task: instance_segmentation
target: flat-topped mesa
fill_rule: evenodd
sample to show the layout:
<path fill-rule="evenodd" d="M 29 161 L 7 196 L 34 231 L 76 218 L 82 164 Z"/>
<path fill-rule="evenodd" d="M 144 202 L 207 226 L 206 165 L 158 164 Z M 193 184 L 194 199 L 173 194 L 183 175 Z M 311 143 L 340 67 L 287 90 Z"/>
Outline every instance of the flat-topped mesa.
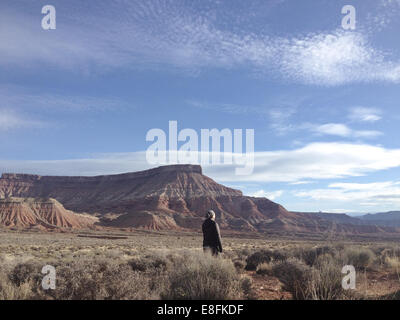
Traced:
<path fill-rule="evenodd" d="M 328 231 L 351 234 L 380 232 L 383 227 L 361 226 L 347 223 L 345 217 L 340 218 L 347 224 L 326 218 L 322 215 L 289 212 L 280 205 L 265 198 L 260 198 L 244 196 L 241 191 L 224 186 L 203 174 L 200 165 L 170 165 L 137 172 L 96 176 L 47 176 L 5 173 L 0 179 L 0 225 L 12 227 L 27 227 L 38 226 L 42 228 L 93 228 L 95 223 L 102 226 L 124 228 L 142 228 L 156 230 L 169 229 L 173 230 L 190 229 L 200 230 L 207 210 L 212 209 L 216 212 L 221 228 L 252 232 L 259 231 L 263 232 L 273 230 L 278 232 L 301 233 L 318 233 Z M 85 214 L 92 214 L 97 218 L 89 217 Z"/>
<path fill-rule="evenodd" d="M 200 165 L 182 165 L 173 165 L 163 166 L 146 170 L 136 172 L 117 174 L 109 175 L 87 176 L 44 176 L 32 174 L 3 173 L 0 179 L 1 180 L 17 181 L 32 182 L 42 180 L 49 182 L 85 182 L 108 181 L 118 181 L 139 178 L 151 177 L 158 174 L 174 172 L 181 173 L 191 173 L 198 174 L 202 175 L 202 169 Z"/>
<path fill-rule="evenodd" d="M 201 165 L 170 165 L 142 171 L 112 175 L 90 176 L 44 176 L 24 174 L 4 174 L 0 180 L 0 198 L 19 197 L 51 197 L 56 199 L 73 211 L 90 210 L 94 207 L 107 210 L 111 207 L 132 206 L 133 202 L 144 202 L 151 198 L 155 199 L 161 203 L 173 199 L 178 202 L 185 201 L 189 198 L 208 197 L 219 197 L 223 196 L 232 197 L 242 197 L 242 192 L 219 184 L 210 178 L 203 175 Z"/>
<path fill-rule="evenodd" d="M 7 173 L 3 173 L 0 179 L 3 180 L 22 181 L 37 181 L 41 179 L 42 177 L 39 175 L 29 174 L 25 174 Z"/>

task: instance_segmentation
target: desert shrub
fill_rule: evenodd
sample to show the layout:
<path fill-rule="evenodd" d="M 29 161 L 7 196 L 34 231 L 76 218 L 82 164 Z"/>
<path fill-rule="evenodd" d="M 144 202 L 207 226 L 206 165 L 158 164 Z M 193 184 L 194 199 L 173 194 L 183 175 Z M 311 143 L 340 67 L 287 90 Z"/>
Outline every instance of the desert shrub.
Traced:
<path fill-rule="evenodd" d="M 235 299 L 241 297 L 240 283 L 240 279 L 236 271 L 232 261 L 212 257 L 211 255 L 202 253 L 185 254 L 182 258 L 180 262 L 175 264 L 173 269 L 168 274 L 169 284 L 160 297 L 164 299 L 173 300 L 194 300 L 198 299 L 207 300 L 216 300 Z"/>
<path fill-rule="evenodd" d="M 388 250 L 388 248 L 381 246 L 370 246 L 369 248 L 373 251 L 376 256 L 381 256 L 384 252 Z"/>
<path fill-rule="evenodd" d="M 379 300 L 398 300 L 396 301 L 400 300 L 400 290 L 397 290 L 397 291 L 387 294 L 385 294 L 379 297 Z"/>
<path fill-rule="evenodd" d="M 400 258 L 398 253 L 399 253 L 396 247 L 392 247 L 394 248 L 386 248 L 382 249 L 380 254 L 377 258 L 379 262 L 380 265 L 393 270 L 394 270 L 397 274 L 400 269 Z"/>
<path fill-rule="evenodd" d="M 148 271 L 152 269 L 161 269 L 165 270 L 167 267 L 168 261 L 167 259 L 160 256 L 154 255 L 145 255 L 147 256 L 143 256 L 135 257 L 128 262 L 128 263 L 134 271 L 139 271 L 143 272 Z"/>
<path fill-rule="evenodd" d="M 34 297 L 34 293 L 32 291 L 32 283 L 28 281 L 22 282 L 18 285 L 17 285 L 10 280 L 8 276 L 1 272 L 0 277 L 0 300 L 23 300 L 30 299 Z"/>
<path fill-rule="evenodd" d="M 256 297 L 256 295 L 253 289 L 253 283 L 252 278 L 246 275 L 242 277 L 240 281 L 240 286 L 242 291 L 244 295 L 247 299 L 255 299 Z"/>
<path fill-rule="evenodd" d="M 318 300 L 332 300 L 343 299 L 345 291 L 343 290 L 341 282 L 342 282 L 342 276 L 341 271 L 342 267 L 338 261 L 330 255 L 326 254 L 319 257 L 315 263 L 314 268 L 311 279 L 308 283 L 309 287 L 308 291 L 311 299 Z"/>
<path fill-rule="evenodd" d="M 372 250 L 365 248 L 353 247 L 349 247 L 344 250 L 342 254 L 343 263 L 345 264 L 352 265 L 357 269 L 364 269 L 372 265 L 373 262 L 375 261 L 376 257 Z"/>
<path fill-rule="evenodd" d="M 281 281 L 283 285 L 283 289 L 291 293 L 294 299 L 298 300 L 302 300 L 306 299 L 310 297 L 309 287 L 309 283 L 312 277 L 313 269 L 302 261 L 296 258 L 290 258 L 286 260 L 275 264 L 274 264 L 272 268 L 272 274 L 276 277 Z"/>
<path fill-rule="evenodd" d="M 57 271 L 57 276 L 56 289 L 39 292 L 44 296 L 49 296 L 56 299 L 65 300 L 113 300 L 136 299 L 144 299 L 152 297 L 149 286 L 149 280 L 133 270 L 128 264 L 116 262 L 111 260 L 89 260 L 81 259 L 65 265 L 58 266 Z"/>
<path fill-rule="evenodd" d="M 317 260 L 319 256 L 327 254 L 329 254 L 333 256 L 335 255 L 335 251 L 332 247 L 326 246 L 322 246 L 324 247 L 303 248 L 295 248 L 292 253 L 292 255 L 298 259 L 303 261 L 309 266 L 313 266 Z"/>
<path fill-rule="evenodd" d="M 10 272 L 8 276 L 11 283 L 17 286 L 20 286 L 25 283 L 34 280 L 36 283 L 41 276 L 41 270 L 44 265 L 42 265 L 34 261 L 27 261 L 29 262 L 20 263 L 15 266 Z"/>
<path fill-rule="evenodd" d="M 246 249 L 242 249 L 238 252 L 238 256 L 241 258 L 244 258 L 249 256 L 251 253 L 251 251 L 249 249 L 245 248 Z"/>
<path fill-rule="evenodd" d="M 238 257 L 238 253 L 232 250 L 225 250 L 224 253 L 224 258 L 227 259 L 233 260 Z"/>
<path fill-rule="evenodd" d="M 379 255 L 378 253 L 378 257 L 380 264 L 396 270 L 400 267 L 400 248 L 396 246 L 392 246 L 392 247 L 379 248 L 381 249 Z M 375 249 L 374 252 L 376 253 Z"/>
<path fill-rule="evenodd" d="M 316 247 L 316 251 L 318 256 L 319 257 L 323 255 L 330 255 L 331 257 L 335 257 L 337 254 L 337 250 L 332 246 L 331 246 L 325 245 L 327 246 L 322 246 Z"/>
<path fill-rule="evenodd" d="M 337 243 L 333 246 L 334 250 L 339 251 L 341 251 L 345 249 L 346 248 L 346 244 L 342 243 Z"/>
<path fill-rule="evenodd" d="M 271 275 L 272 273 L 272 264 L 265 263 L 261 263 L 263 264 L 258 265 L 256 272 L 257 274 L 262 275 Z"/>
<path fill-rule="evenodd" d="M 400 258 L 400 247 L 396 246 L 395 246 L 391 248 L 390 249 L 390 255 L 394 257 Z"/>
<path fill-rule="evenodd" d="M 267 263 L 271 262 L 273 254 L 274 253 L 270 250 L 259 250 L 261 251 L 257 251 L 251 255 L 246 259 L 246 270 L 251 271 L 252 271 L 256 270 L 258 265 L 262 263 Z"/>
<path fill-rule="evenodd" d="M 400 259 L 397 257 L 386 256 L 383 262 L 385 266 L 396 271 L 397 274 L 400 269 Z"/>
<path fill-rule="evenodd" d="M 289 259 L 289 252 L 287 251 L 277 249 L 272 252 L 272 257 L 273 261 L 277 261 L 280 262 L 286 260 L 288 257 Z"/>
<path fill-rule="evenodd" d="M 246 266 L 246 263 L 244 261 L 240 260 L 235 260 L 234 263 L 234 265 L 237 271 L 240 272 L 244 270 Z"/>

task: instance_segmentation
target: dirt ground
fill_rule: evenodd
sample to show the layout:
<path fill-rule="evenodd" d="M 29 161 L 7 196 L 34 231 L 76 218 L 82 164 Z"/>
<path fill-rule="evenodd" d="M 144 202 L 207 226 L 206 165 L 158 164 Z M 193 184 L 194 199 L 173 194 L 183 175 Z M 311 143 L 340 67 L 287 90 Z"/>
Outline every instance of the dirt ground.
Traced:
<path fill-rule="evenodd" d="M 145 231 L 121 232 L 103 232 L 47 233 L 0 230 L 0 261 L 9 263 L 26 261 L 32 259 L 72 259 L 82 256 L 114 256 L 120 259 L 128 259 L 147 250 L 154 251 L 201 250 L 202 238 L 200 234 L 151 232 Z M 314 241 L 307 241 L 299 239 L 271 239 L 236 237 L 225 236 L 223 239 L 224 249 L 223 257 L 234 260 L 240 257 L 243 261 L 249 253 L 262 249 L 283 249 L 297 246 L 332 245 L 332 242 Z M 371 268 L 357 274 L 357 282 L 356 291 L 373 299 L 392 294 L 400 290 L 399 272 L 382 268 Z M 293 298 L 291 294 L 283 290 L 281 282 L 273 276 L 258 274 L 254 271 L 241 270 L 242 275 L 251 277 L 254 295 L 256 299 L 269 300 L 285 300 Z M 350 242 L 342 242 L 343 247 L 352 244 L 368 246 L 388 246 L 393 244 L 385 242 L 364 242 L 358 243 Z"/>

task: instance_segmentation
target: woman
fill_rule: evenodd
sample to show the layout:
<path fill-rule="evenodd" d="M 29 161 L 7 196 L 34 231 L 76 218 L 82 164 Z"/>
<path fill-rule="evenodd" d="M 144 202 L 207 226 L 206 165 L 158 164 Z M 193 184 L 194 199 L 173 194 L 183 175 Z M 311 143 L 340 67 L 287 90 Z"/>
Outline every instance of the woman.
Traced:
<path fill-rule="evenodd" d="M 215 220 L 215 213 L 213 210 L 209 210 L 206 215 L 206 219 L 202 225 L 203 237 L 203 247 L 204 251 L 211 251 L 212 256 L 217 256 L 220 251 L 222 254 L 222 247 L 219 227 Z"/>

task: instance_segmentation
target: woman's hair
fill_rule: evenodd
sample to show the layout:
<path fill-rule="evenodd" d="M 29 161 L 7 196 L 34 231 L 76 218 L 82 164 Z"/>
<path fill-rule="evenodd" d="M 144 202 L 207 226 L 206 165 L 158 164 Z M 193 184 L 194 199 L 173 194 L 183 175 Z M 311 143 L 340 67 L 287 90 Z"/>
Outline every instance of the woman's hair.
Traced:
<path fill-rule="evenodd" d="M 215 218 L 215 212 L 212 210 L 208 210 L 207 215 L 206 213 L 206 218 Z"/>

